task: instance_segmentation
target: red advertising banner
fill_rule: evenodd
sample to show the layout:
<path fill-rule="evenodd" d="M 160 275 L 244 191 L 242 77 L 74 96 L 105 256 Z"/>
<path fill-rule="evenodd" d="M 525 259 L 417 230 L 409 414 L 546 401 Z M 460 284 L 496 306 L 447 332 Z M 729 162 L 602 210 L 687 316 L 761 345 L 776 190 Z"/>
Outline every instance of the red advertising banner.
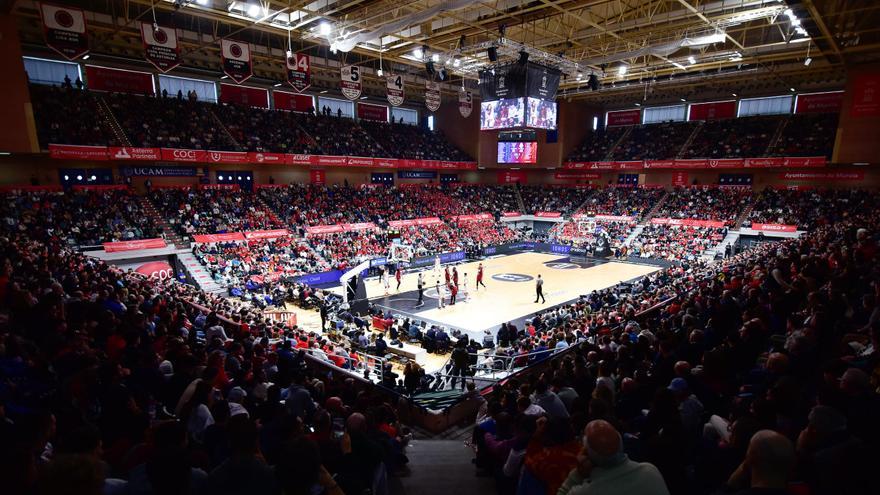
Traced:
<path fill-rule="evenodd" d="M 261 230 L 244 232 L 243 234 L 245 238 L 249 240 L 260 239 L 272 239 L 289 235 L 289 232 L 285 229 L 275 229 L 273 230 Z"/>
<path fill-rule="evenodd" d="M 310 172 L 310 184 L 323 185 L 326 183 L 326 171 L 319 169 L 311 169 Z"/>
<path fill-rule="evenodd" d="M 540 212 L 535 212 L 534 216 L 536 217 L 543 218 L 559 218 L 562 216 L 561 212 L 539 211 Z"/>
<path fill-rule="evenodd" d="M 558 180 L 575 180 L 579 179 L 588 180 L 597 180 L 601 178 L 601 174 L 597 173 L 589 172 L 563 172 L 558 171 L 554 173 L 554 178 Z"/>
<path fill-rule="evenodd" d="M 288 155 L 281 153 L 251 152 L 247 152 L 247 160 L 249 163 L 266 164 L 286 164 Z"/>
<path fill-rule="evenodd" d="M 690 107 L 689 121 L 698 121 L 722 119 L 732 118 L 736 118 L 736 101 L 729 101 L 692 104 Z"/>
<path fill-rule="evenodd" d="M 243 234 L 238 232 L 232 233 L 212 234 L 194 235 L 193 238 L 196 243 L 212 243 L 225 242 L 242 241 L 246 239 Z"/>
<path fill-rule="evenodd" d="M 287 82 L 298 92 L 305 91 L 311 84 L 311 67 L 309 55 L 300 53 L 291 53 L 286 58 Z"/>
<path fill-rule="evenodd" d="M 331 225 L 325 225 L 309 226 L 305 227 L 306 233 L 316 235 L 337 233 L 349 231 L 358 231 L 362 230 L 375 229 L 376 225 L 371 222 L 361 222 L 359 223 L 351 223 Z"/>
<path fill-rule="evenodd" d="M 614 167 L 619 170 L 635 170 L 643 168 L 645 162 L 641 161 L 614 161 L 616 162 L 611 162 Z"/>
<path fill-rule="evenodd" d="M 388 121 L 388 107 L 363 103 L 357 103 L 357 117 L 361 119 L 386 122 Z"/>
<path fill-rule="evenodd" d="M 740 158 L 725 158 L 721 159 L 708 159 L 707 162 L 709 168 L 742 168 L 744 165 L 744 159 Z"/>
<path fill-rule="evenodd" d="M 785 157 L 782 164 L 786 167 L 791 167 L 814 168 L 825 167 L 827 163 L 827 158 L 823 156 L 817 157 Z"/>
<path fill-rule="evenodd" d="M 851 115 L 854 117 L 871 117 L 880 116 L 880 73 L 861 73 L 856 76 L 853 85 L 853 94 L 851 106 Z"/>
<path fill-rule="evenodd" d="M 103 161 L 108 160 L 107 152 L 107 148 L 102 146 L 67 145 L 57 144 L 49 144 L 49 153 L 51 158 L 56 159 L 94 160 L 98 160 Z"/>
<path fill-rule="evenodd" d="M 204 150 L 179 149 L 161 148 L 161 157 L 163 161 L 186 162 L 207 162 L 208 158 L 207 156 L 208 152 Z"/>
<path fill-rule="evenodd" d="M 116 160 L 154 161 L 161 159 L 161 148 L 123 147 L 108 147 L 109 159 Z"/>
<path fill-rule="evenodd" d="M 611 164 L 611 162 L 564 162 L 562 165 L 562 169 L 573 170 L 589 169 L 592 170 L 613 170 L 614 168 Z"/>
<path fill-rule="evenodd" d="M 750 229 L 763 231 L 784 232 L 794 232 L 798 229 L 796 225 L 774 224 L 757 223 L 753 223 Z"/>
<path fill-rule="evenodd" d="M 808 94 L 798 94 L 796 98 L 795 114 L 814 113 L 838 113 L 842 109 L 843 91 L 832 92 Z"/>
<path fill-rule="evenodd" d="M 685 226 L 702 227 L 717 228 L 724 227 L 725 223 L 726 222 L 714 220 L 681 219 L 665 218 L 653 218 L 650 223 L 657 225 L 676 225 Z"/>
<path fill-rule="evenodd" d="M 43 2 L 39 4 L 45 40 L 48 46 L 69 60 L 73 60 L 89 52 L 87 27 L 84 13 L 81 9 L 55 5 L 48 3 Z"/>
<path fill-rule="evenodd" d="M 141 22 L 141 30 L 142 40 L 144 47 L 145 58 L 161 72 L 166 73 L 178 66 L 181 62 L 177 37 L 176 29 L 161 26 L 145 22 Z"/>
<path fill-rule="evenodd" d="M 452 218 L 458 222 L 465 222 L 487 220 L 492 220 L 495 218 L 489 213 L 480 213 L 482 214 L 459 215 Z"/>
<path fill-rule="evenodd" d="M 608 215 L 598 214 L 593 217 L 596 221 L 615 222 L 632 222 L 634 219 L 630 216 L 612 215 Z"/>
<path fill-rule="evenodd" d="M 8 193 L 27 192 L 62 192 L 63 190 L 62 186 L 48 186 L 44 185 L 40 186 L 26 185 L 8 185 L 4 186 L 0 186 L 0 192 Z"/>
<path fill-rule="evenodd" d="M 497 180 L 499 184 L 509 184 L 516 183 L 525 184 L 527 181 L 527 175 L 526 171 L 522 170 L 503 170 L 497 172 Z"/>
<path fill-rule="evenodd" d="M 412 219 L 404 220 L 397 220 L 389 221 L 388 225 L 395 228 L 413 226 L 424 226 L 442 224 L 443 222 L 437 217 L 425 217 L 421 218 Z"/>
<path fill-rule="evenodd" d="M 860 181 L 864 180 L 864 171 L 857 171 L 855 172 L 790 172 L 780 173 L 778 177 L 785 180 L 808 181 Z"/>
<path fill-rule="evenodd" d="M 502 212 L 501 216 L 509 218 L 510 217 L 517 217 L 522 216 L 520 212 Z"/>
<path fill-rule="evenodd" d="M 148 249 L 164 248 L 166 245 L 165 240 L 161 238 L 154 238 L 150 239 L 146 239 L 115 242 L 107 242 L 103 243 L 104 251 L 108 253 Z"/>
<path fill-rule="evenodd" d="M 268 91 L 264 89 L 227 84 L 221 84 L 219 100 L 223 103 L 262 108 L 268 108 Z"/>
<path fill-rule="evenodd" d="M 122 184 L 108 184 L 104 185 L 75 185 L 71 188 L 76 191 L 98 191 L 121 190 L 128 190 L 130 186 Z"/>
<path fill-rule="evenodd" d="M 773 157 L 771 158 L 746 158 L 743 164 L 744 168 L 771 168 L 782 167 L 785 163 L 785 159 L 780 157 Z"/>
<path fill-rule="evenodd" d="M 676 168 L 676 161 L 671 159 L 669 160 L 646 160 L 644 163 L 644 169 L 659 169 Z"/>
<path fill-rule="evenodd" d="M 641 123 L 641 109 L 634 109 L 636 110 L 614 111 L 608 112 L 606 118 L 606 126 L 613 126 L 636 125 Z"/>
<path fill-rule="evenodd" d="M 153 77 L 150 73 L 86 65 L 86 76 L 89 89 L 100 91 L 128 93 L 141 95 L 154 94 Z"/>
<path fill-rule="evenodd" d="M 275 90 L 273 93 L 273 100 L 275 109 L 306 113 L 314 109 L 314 100 L 312 95 L 304 94 L 298 94 L 283 92 Z"/>
<path fill-rule="evenodd" d="M 250 47 L 249 43 L 226 39 L 221 39 L 221 59 L 223 72 L 235 82 L 241 84 L 253 75 Z"/>
<path fill-rule="evenodd" d="M 687 185 L 688 181 L 688 172 L 682 171 L 673 172 L 671 179 L 671 186 L 683 186 Z"/>
<path fill-rule="evenodd" d="M 248 152 L 216 151 L 208 151 L 207 153 L 209 162 L 214 163 L 248 163 Z"/>

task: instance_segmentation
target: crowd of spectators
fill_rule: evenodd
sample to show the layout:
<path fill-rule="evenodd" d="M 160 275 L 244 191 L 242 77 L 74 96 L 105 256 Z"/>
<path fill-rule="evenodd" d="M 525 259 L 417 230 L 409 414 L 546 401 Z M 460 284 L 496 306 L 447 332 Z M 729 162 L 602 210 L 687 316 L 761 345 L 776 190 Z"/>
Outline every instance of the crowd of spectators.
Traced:
<path fill-rule="evenodd" d="M 390 123 L 367 120 L 360 120 L 359 125 L 387 152 L 391 152 L 391 156 L 398 158 L 429 160 L 472 161 L 472 159 L 445 139 L 440 132 L 431 130 L 421 126 L 402 123 Z"/>
<path fill-rule="evenodd" d="M 487 212 L 499 215 L 505 212 L 518 212 L 520 208 L 515 187 L 510 185 L 486 185 L 454 184 L 446 190 L 449 196 L 468 209 L 467 213 L 478 213 Z"/>
<path fill-rule="evenodd" d="M 577 212 L 588 216 L 601 215 L 628 216 L 632 217 L 636 220 L 640 220 L 645 215 L 658 203 L 665 193 L 664 188 L 652 188 L 606 187 L 595 192 Z"/>
<path fill-rule="evenodd" d="M 843 221 L 864 208 L 870 208 L 874 193 L 861 189 L 799 189 L 795 190 L 768 188 L 757 194 L 753 208 L 743 223 L 744 228 L 756 223 L 764 223 L 790 225 L 796 225 L 799 230 L 806 230 L 825 225 Z"/>
<path fill-rule="evenodd" d="M 356 265 L 359 260 L 371 257 L 388 255 L 390 247 L 390 242 L 386 233 L 378 229 L 367 229 L 363 230 L 352 231 L 330 234 L 308 234 L 307 240 L 317 254 L 327 261 L 332 269 L 344 270 L 351 266 Z"/>
<path fill-rule="evenodd" d="M 261 203 L 256 194 L 237 190 L 182 188 L 184 189 L 156 189 L 150 192 L 149 197 L 153 203 L 164 215 L 180 235 L 188 235 L 231 232 L 240 232 L 256 230 L 285 228 L 286 224 L 278 219 L 277 215 Z"/>
<path fill-rule="evenodd" d="M 771 156 L 824 156 L 830 160 L 833 151 L 839 117 L 838 113 L 821 113 L 817 114 L 794 115 L 789 118 L 779 138 L 767 153 Z"/>
<path fill-rule="evenodd" d="M 38 138 L 44 150 L 51 144 L 105 145 L 114 137 L 101 117 L 103 115 L 94 96 L 89 91 L 63 86 L 63 87 L 34 84 L 29 86 Z"/>
<path fill-rule="evenodd" d="M 665 122 L 660 123 L 635 126 L 632 130 L 614 149 L 611 156 L 613 160 L 646 160 L 675 158 L 697 125 L 693 122 Z"/>
<path fill-rule="evenodd" d="M 563 215 L 569 215 L 577 209 L 595 193 L 594 189 L 586 187 L 549 186 L 531 185 L 518 186 L 526 211 L 522 213 L 530 214 L 538 212 L 557 212 Z"/>
<path fill-rule="evenodd" d="M 774 115 L 735 118 L 705 121 L 695 138 L 684 152 L 681 158 L 741 158 L 765 156 L 774 134 L 785 117 Z"/>
<path fill-rule="evenodd" d="M 607 236 L 612 248 L 620 247 L 629 236 L 632 231 L 637 225 L 637 221 L 597 221 L 591 228 L 587 223 L 576 221 L 568 221 L 554 226 L 553 237 L 559 241 L 572 242 L 579 246 L 587 248 L 588 252 L 593 252 L 596 247 L 598 236 Z"/>
<path fill-rule="evenodd" d="M 658 209 L 654 216 L 660 218 L 715 220 L 731 223 L 744 211 L 751 202 L 752 192 L 750 188 L 730 187 L 677 187 L 672 190 Z"/>
<path fill-rule="evenodd" d="M 322 150 L 317 144 L 300 126 L 300 115 L 292 112 L 279 111 L 234 105 L 225 104 L 215 106 L 213 110 L 223 123 L 230 134 L 244 150 L 256 152 L 268 152 L 302 154 L 322 154 Z"/>
<path fill-rule="evenodd" d="M 209 272 L 213 280 L 224 287 L 245 286 L 255 287 L 276 281 L 281 277 L 292 277 L 309 273 L 316 273 L 330 269 L 329 262 L 308 245 L 289 236 L 274 239 L 252 240 L 236 242 L 196 244 L 193 248 L 193 253 L 200 262 Z"/>
<path fill-rule="evenodd" d="M 109 242 L 159 237 L 162 231 L 146 214 L 138 196 L 129 190 L 69 190 L 64 192 L 13 192 L 3 194 L 0 206 L 0 215 L 3 219 L 4 228 L 13 232 L 31 232 L 35 236 L 48 235 L 72 245 L 94 245 Z"/>
<path fill-rule="evenodd" d="M 683 260 L 692 261 L 696 260 L 704 251 L 715 247 L 723 240 L 727 233 L 727 227 L 718 228 L 670 225 L 652 225 L 644 226 L 642 231 L 629 246 L 629 254 L 636 257 L 661 259 L 671 261 L 679 261 Z"/>
<path fill-rule="evenodd" d="M 582 161 L 605 161 L 612 149 L 628 129 L 628 127 L 622 126 L 616 126 L 614 127 L 603 127 L 588 133 L 584 139 L 578 146 L 569 156 L 567 161 L 571 161 L 575 162 Z"/>

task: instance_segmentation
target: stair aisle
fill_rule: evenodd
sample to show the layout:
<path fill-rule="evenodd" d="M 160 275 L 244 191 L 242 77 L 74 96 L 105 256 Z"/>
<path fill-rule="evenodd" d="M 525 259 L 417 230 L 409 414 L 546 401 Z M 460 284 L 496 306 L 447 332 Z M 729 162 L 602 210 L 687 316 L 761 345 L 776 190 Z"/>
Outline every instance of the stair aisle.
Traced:
<path fill-rule="evenodd" d="M 665 202 L 668 197 L 669 197 L 670 193 L 668 190 L 659 201 L 655 204 L 644 218 L 640 223 L 640 225 L 644 226 L 649 224 L 651 220 L 660 208 Z"/>
<path fill-rule="evenodd" d="M 189 249 L 189 243 L 177 233 L 173 227 L 164 217 L 150 200 L 146 197 L 141 197 L 140 200 L 146 213 L 153 221 L 157 225 L 161 227 L 165 240 L 179 249 Z"/>
<path fill-rule="evenodd" d="M 639 223 L 632 231 L 624 242 L 624 246 L 630 246 L 635 239 L 641 234 L 645 226 Z"/>
<path fill-rule="evenodd" d="M 492 477 L 476 477 L 474 466 L 471 461 L 475 453 L 460 440 L 424 440 L 414 439 L 407 449 L 409 474 L 391 480 L 390 493 L 394 495 L 470 495 L 495 493 L 495 485 Z"/>
<path fill-rule="evenodd" d="M 226 289 L 214 281 L 211 277 L 209 273 L 191 252 L 182 252 L 178 254 L 178 258 L 190 275 L 196 282 L 200 289 L 209 293 L 213 293 L 224 292 Z"/>

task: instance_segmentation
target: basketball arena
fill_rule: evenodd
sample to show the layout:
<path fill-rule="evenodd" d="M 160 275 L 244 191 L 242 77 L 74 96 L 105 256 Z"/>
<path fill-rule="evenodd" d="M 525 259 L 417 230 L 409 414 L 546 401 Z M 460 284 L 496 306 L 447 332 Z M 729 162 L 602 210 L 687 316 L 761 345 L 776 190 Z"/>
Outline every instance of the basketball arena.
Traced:
<path fill-rule="evenodd" d="M 3 118 L 0 122 L 0 492 L 4 495 L 634 495 L 850 495 L 879 493 L 880 377 L 880 2 L 869 0 L 447 0 L 19 0 L 0 3 Z"/>

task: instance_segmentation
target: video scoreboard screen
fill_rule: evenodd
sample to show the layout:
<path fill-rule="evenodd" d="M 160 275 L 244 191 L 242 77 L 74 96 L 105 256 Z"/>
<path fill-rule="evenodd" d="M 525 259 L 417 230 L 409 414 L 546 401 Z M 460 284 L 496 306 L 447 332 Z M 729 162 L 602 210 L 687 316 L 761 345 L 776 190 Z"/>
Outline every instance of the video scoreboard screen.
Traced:
<path fill-rule="evenodd" d="M 498 149 L 497 162 L 501 164 L 533 164 L 537 162 L 537 142 L 498 142 Z"/>

